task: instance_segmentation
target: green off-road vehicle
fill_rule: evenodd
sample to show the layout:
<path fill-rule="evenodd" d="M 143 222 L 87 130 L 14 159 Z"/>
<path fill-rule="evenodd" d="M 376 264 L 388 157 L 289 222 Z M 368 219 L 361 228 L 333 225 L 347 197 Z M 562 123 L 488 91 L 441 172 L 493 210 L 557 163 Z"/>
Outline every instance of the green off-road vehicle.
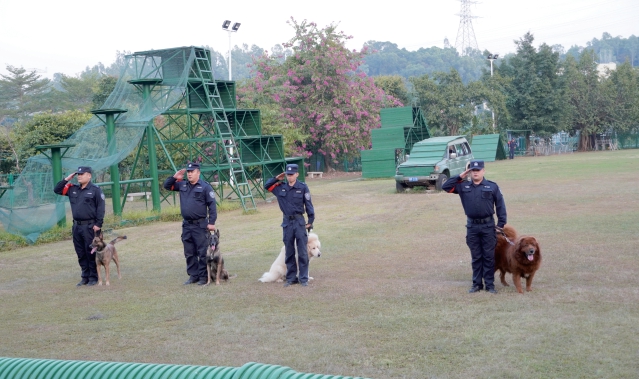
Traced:
<path fill-rule="evenodd" d="M 431 189 L 441 190 L 444 182 L 452 176 L 457 175 L 466 170 L 473 157 L 471 149 L 469 144 L 464 136 L 449 136 L 445 137 L 437 137 L 426 139 L 414 144 L 406 160 L 398 165 L 395 176 L 397 192 L 402 192 L 407 188 L 418 186 L 425 186 Z"/>

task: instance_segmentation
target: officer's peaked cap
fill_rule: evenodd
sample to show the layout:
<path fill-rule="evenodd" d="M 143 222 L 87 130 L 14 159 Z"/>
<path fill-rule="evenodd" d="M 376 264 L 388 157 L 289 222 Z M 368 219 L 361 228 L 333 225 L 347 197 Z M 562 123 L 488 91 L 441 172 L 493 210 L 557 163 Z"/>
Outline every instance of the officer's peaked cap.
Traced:
<path fill-rule="evenodd" d="M 187 165 L 186 170 L 188 171 L 192 171 L 196 169 L 200 169 L 200 165 L 198 163 L 190 162 Z"/>
<path fill-rule="evenodd" d="M 298 165 L 296 164 L 287 164 L 286 167 L 286 174 L 293 174 L 298 172 Z"/>
<path fill-rule="evenodd" d="M 77 172 L 77 174 L 90 173 L 92 173 L 92 171 L 91 167 L 87 166 L 79 166 Z"/>
<path fill-rule="evenodd" d="M 484 161 L 482 160 L 472 160 L 470 163 L 469 168 L 472 170 L 479 170 L 484 169 Z"/>

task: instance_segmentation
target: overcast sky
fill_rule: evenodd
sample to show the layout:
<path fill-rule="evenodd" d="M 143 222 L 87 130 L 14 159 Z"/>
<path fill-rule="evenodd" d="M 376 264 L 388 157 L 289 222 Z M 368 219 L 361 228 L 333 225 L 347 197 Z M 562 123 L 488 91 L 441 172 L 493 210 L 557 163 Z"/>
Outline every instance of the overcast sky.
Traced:
<path fill-rule="evenodd" d="M 285 22 L 290 19 L 314 21 L 321 27 L 339 22 L 339 29 L 354 37 L 348 43 L 348 48 L 360 48 L 364 42 L 371 40 L 392 42 L 411 51 L 434 46 L 443 47 L 446 37 L 454 47 L 460 24 L 461 1 L 457 0 L 419 1 L 379 1 L 323 0 L 319 1 L 281 0 L 208 1 L 198 0 L 169 1 L 115 0 L 106 1 L 76 0 L 0 0 L 0 73 L 6 74 L 5 65 L 36 69 L 44 76 L 51 77 L 57 71 L 72 76 L 99 62 L 108 65 L 114 61 L 117 51 L 133 52 L 184 46 L 210 46 L 220 52 L 228 51 L 229 37 L 220 27 L 225 19 L 241 23 L 240 31 L 232 34 L 232 45 L 253 44 L 268 50 L 276 44 L 285 42 L 293 36 L 292 28 Z M 472 24 L 479 48 L 502 54 L 515 51 L 514 41 L 529 31 L 533 33 L 536 45 L 544 42 L 550 45 L 561 44 L 567 49 L 573 45 L 585 46 L 592 38 L 600 38 L 604 32 L 626 38 L 632 35 L 639 36 L 639 0 L 482 0 L 471 4 Z"/>

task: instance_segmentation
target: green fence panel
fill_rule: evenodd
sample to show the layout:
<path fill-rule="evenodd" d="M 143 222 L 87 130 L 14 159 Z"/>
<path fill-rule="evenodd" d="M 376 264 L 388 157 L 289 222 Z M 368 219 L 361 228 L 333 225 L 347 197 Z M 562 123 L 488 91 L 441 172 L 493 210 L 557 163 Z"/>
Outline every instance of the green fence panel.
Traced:
<path fill-rule="evenodd" d="M 392 128 L 373 129 L 371 132 L 372 144 L 374 149 L 403 148 L 405 145 L 405 132 L 403 127 L 396 127 Z"/>
<path fill-rule="evenodd" d="M 271 135 L 262 137 L 263 143 L 264 148 L 265 146 L 267 156 L 264 160 L 279 160 L 285 158 L 284 143 L 282 135 Z"/>
<path fill-rule="evenodd" d="M 406 126 L 410 127 L 413 126 L 413 112 L 412 107 L 400 107 L 398 108 L 385 108 L 381 109 L 380 113 L 381 123 L 382 128 L 393 127 L 402 127 Z"/>
<path fill-rule="evenodd" d="M 620 149 L 632 149 L 639 148 L 639 134 L 618 134 L 617 137 L 617 147 Z"/>
<path fill-rule="evenodd" d="M 233 133 L 235 137 L 258 136 L 262 135 L 261 124 L 261 117 L 259 109 L 240 109 L 232 111 L 227 111 L 226 115 Z"/>
<path fill-rule="evenodd" d="M 396 156 L 398 150 L 402 151 L 402 149 L 381 149 L 377 150 L 365 150 L 361 152 L 362 170 L 362 178 L 382 178 L 393 177 L 395 174 L 397 158 Z"/>
<path fill-rule="evenodd" d="M 506 149 L 499 134 L 489 134 L 487 135 L 477 135 L 473 136 L 470 142 L 474 159 L 475 158 L 489 162 L 506 159 Z"/>
<path fill-rule="evenodd" d="M 236 98 L 235 83 L 234 81 L 220 80 L 216 80 L 219 92 L 220 98 L 221 98 L 224 109 L 236 109 Z"/>

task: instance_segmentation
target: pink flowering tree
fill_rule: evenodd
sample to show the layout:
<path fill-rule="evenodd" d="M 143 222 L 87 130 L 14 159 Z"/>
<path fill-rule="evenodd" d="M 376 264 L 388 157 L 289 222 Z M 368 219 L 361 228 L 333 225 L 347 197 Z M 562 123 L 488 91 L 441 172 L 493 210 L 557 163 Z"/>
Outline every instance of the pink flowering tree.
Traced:
<path fill-rule="evenodd" d="M 371 129 L 380 127 L 380 109 L 384 107 L 402 106 L 396 98 L 384 94 L 383 90 L 377 87 L 372 79 L 359 69 L 363 62 L 363 58 L 368 52 L 366 46 L 360 51 L 346 49 L 345 42 L 352 37 L 336 31 L 337 25 L 332 24 L 320 30 L 315 23 L 304 21 L 299 23 L 292 18 L 289 22 L 295 31 L 295 36 L 283 46 L 293 53 L 288 56 L 265 54 L 255 60 L 253 66 L 254 76 L 238 92 L 239 103 L 260 107 L 276 107 L 280 109 L 279 122 L 289 128 L 297 129 L 303 139 L 285 142 L 292 144 L 297 155 L 309 157 L 313 154 L 320 154 L 324 156 L 325 168 L 330 169 L 342 160 L 358 156 L 360 151 L 371 147 Z"/>

